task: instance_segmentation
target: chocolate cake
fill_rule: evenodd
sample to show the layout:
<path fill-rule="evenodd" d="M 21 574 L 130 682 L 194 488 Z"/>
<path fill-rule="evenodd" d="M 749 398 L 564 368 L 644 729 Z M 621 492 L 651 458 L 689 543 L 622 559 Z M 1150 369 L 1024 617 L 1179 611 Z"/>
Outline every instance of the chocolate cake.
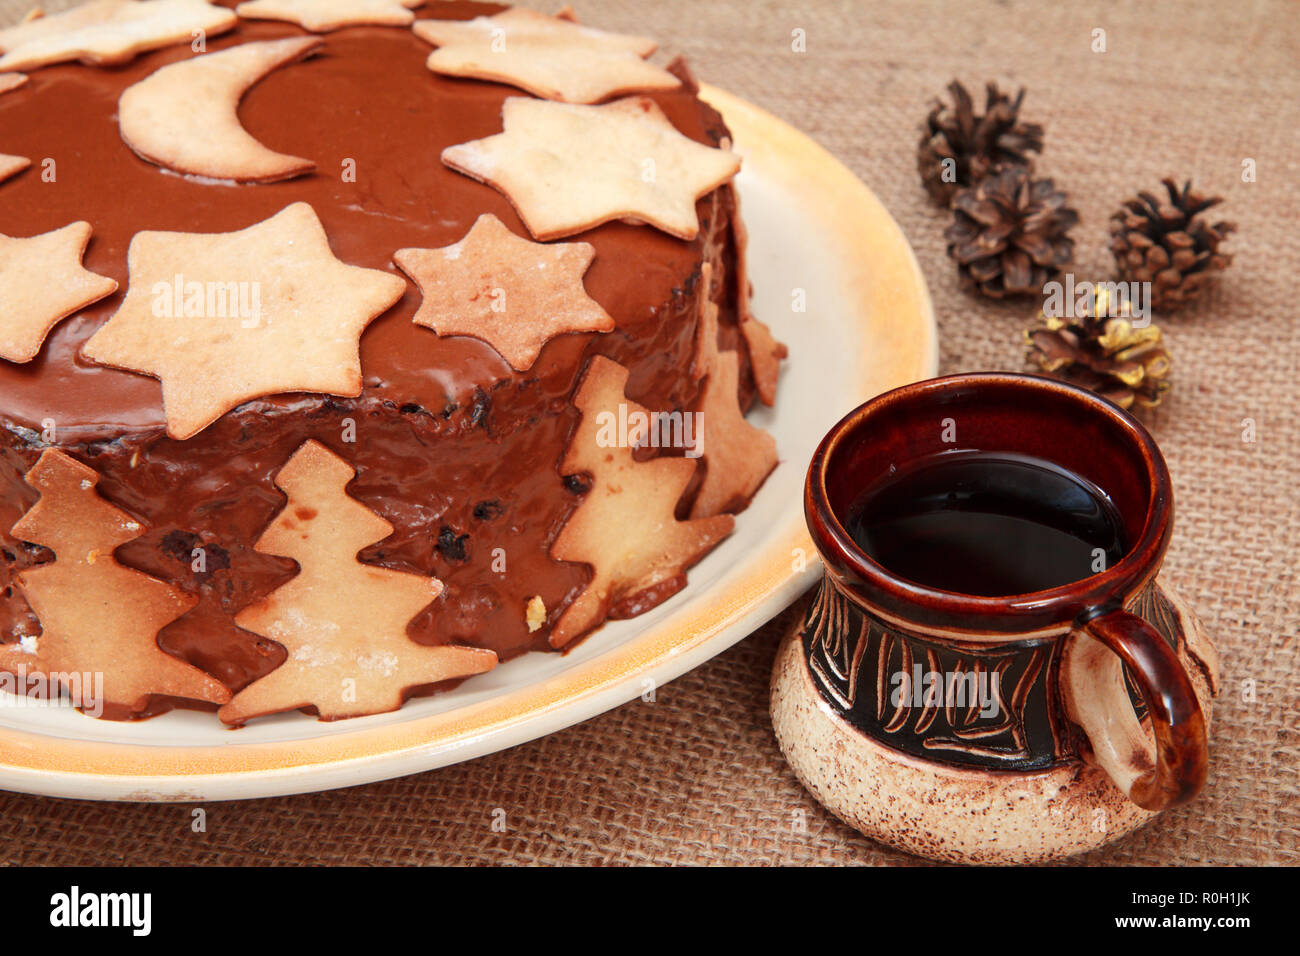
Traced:
<path fill-rule="evenodd" d="M 30 361 L 0 360 L 0 667 L 11 672 L 30 654 L 36 672 L 48 624 L 32 599 L 40 571 L 73 558 L 30 529 L 59 520 L 54 451 L 89 469 L 78 487 L 112 506 L 129 528 L 107 559 L 169 587 L 178 612 L 157 630 L 155 645 L 229 691 L 189 694 L 164 681 L 142 693 L 115 694 L 110 660 L 103 716 L 138 718 L 179 706 L 212 708 L 264 680 L 303 648 L 303 635 L 250 624 L 309 563 L 269 544 L 269 527 L 286 534 L 317 513 L 297 500 L 285 465 L 311 449 L 313 472 L 330 468 L 356 509 L 392 531 L 360 539 L 359 565 L 402 573 L 401 581 L 437 579 L 404 630 L 414 644 L 487 650 L 503 661 L 524 652 L 568 648 L 602 619 L 639 615 L 685 586 L 685 569 L 721 536 L 770 468 L 702 515 L 691 511 L 702 478 L 735 451 L 718 435 L 717 453 L 634 445 L 625 469 L 657 462 L 684 488 L 663 520 L 677 528 L 698 526 L 700 548 L 643 561 L 635 581 L 554 552 L 563 529 L 606 480 L 598 470 L 565 471 L 597 384 L 582 408 L 575 398 L 595 367 L 622 375 L 630 407 L 682 413 L 700 409 L 715 355 L 734 356 L 736 386 L 725 396 L 742 412 L 759 396 L 755 369 L 785 354 L 748 312 L 735 193 L 728 180 L 696 198 L 696 234 L 686 239 L 627 211 L 551 242 L 590 245 L 584 291 L 612 320 L 612 328 L 552 335 L 523 370 L 485 339 L 413 322 L 429 292 L 393 264 L 397 250 L 444 250 L 462 242 L 486 215 L 532 244 L 543 239 L 490 169 L 447 160 L 444 151 L 502 134 L 504 107 L 537 91 L 475 75 L 471 66 L 425 64 L 435 47 L 407 25 L 348 25 L 328 33 L 300 59 L 257 78 L 238 107 L 243 129 L 265 147 L 308 159 L 307 169 L 273 181 L 241 181 L 178 171 L 125 138 L 118 114 L 123 93 L 169 65 L 257 42 L 310 36 L 299 23 L 242 16 L 233 27 L 209 30 L 201 53 L 186 42 L 143 50 L 120 64 L 57 62 L 26 69 L 28 82 L 0 96 L 0 152 L 31 159 L 31 167 L 0 183 L 0 235 L 33 238 L 81 221 L 91 225 L 83 268 L 117 283 L 115 291 L 56 322 Z M 221 234 L 253 229 L 293 210 L 318 221 L 337 261 L 402 280 L 400 299 L 361 325 L 359 392 L 288 390 L 243 400 L 190 433 L 175 424 L 173 395 L 154 377 L 86 346 L 141 288 L 132 275 L 147 251 L 142 233 Z M 663 117 L 686 138 L 725 153 L 730 133 L 678 61 L 670 82 L 629 89 L 570 110 L 608 109 L 609 102 Z M 391 674 L 392 702 L 330 708 L 309 695 L 268 706 L 222 711 L 229 723 L 294 706 L 329 717 L 376 712 L 492 665 L 487 661 L 437 680 L 441 672 Z M 421 22 L 493 17 L 502 6 L 431 2 L 413 11 Z M 555 625 L 584 594 L 589 613 L 559 642 Z M 387 599 L 360 588 L 354 598 L 382 617 Z M 76 620 L 131 616 L 131 608 L 99 606 Z M 599 533 L 616 542 L 627 532 L 603 510 Z M 273 365 L 291 378 L 296 355 L 277 353 Z M 64 643 L 94 645 L 95 634 L 63 634 Z M 183 245 L 165 237 L 153 240 L 156 256 Z M 162 355 L 173 347 L 159 335 L 144 341 Z M 528 160 L 524 175 L 550 175 L 540 161 Z M 634 514 L 637 502 L 601 499 Z M 0 275 L 16 267 L 0 248 Z M 10 306 L 0 291 L 0 328 Z"/>

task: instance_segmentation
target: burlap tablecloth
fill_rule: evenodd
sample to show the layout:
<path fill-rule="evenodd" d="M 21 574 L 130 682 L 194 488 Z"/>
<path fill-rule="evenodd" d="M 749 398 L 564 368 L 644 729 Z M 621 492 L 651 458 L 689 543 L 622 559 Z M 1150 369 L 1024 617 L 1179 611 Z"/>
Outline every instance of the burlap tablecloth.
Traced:
<path fill-rule="evenodd" d="M 1076 231 L 1078 276 L 1110 277 L 1106 219 L 1123 198 L 1171 173 L 1227 198 L 1221 213 L 1241 226 L 1228 245 L 1237 261 L 1196 308 L 1163 323 L 1175 363 L 1173 396 L 1149 421 L 1175 477 L 1178 518 L 1165 576 L 1198 609 L 1223 654 L 1223 690 L 1214 714 L 1210 779 L 1199 799 L 1080 863 L 1300 863 L 1300 558 L 1296 452 L 1300 450 L 1300 324 L 1295 297 L 1300 257 L 1300 12 L 1289 0 L 1235 4 L 1175 2 L 1127 3 L 924 2 L 822 3 L 579 0 L 579 14 L 590 24 L 657 36 L 666 52 L 685 54 L 699 76 L 775 113 L 825 145 L 877 192 L 911 238 L 935 299 L 944 371 L 1022 368 L 1020 332 L 1036 305 L 988 303 L 962 293 L 942 241 L 945 216 L 927 204 L 914 167 L 917 130 L 929 102 L 955 76 L 977 91 L 988 77 L 1028 86 L 1027 115 L 1047 125 L 1047 147 L 1039 168 L 1067 189 L 1083 220 Z M 37 864 L 576 863 L 915 863 L 864 839 L 819 808 L 780 758 L 767 717 L 767 675 L 787 613 L 738 646 L 658 692 L 656 703 L 637 702 L 542 740 L 463 765 L 347 791 L 207 806 L 207 832 L 192 832 L 190 806 L 104 804 L 0 794 L 0 861 Z M 0 22 L 12 22 L 29 0 L 0 0 Z M 507 811 L 508 833 L 490 828 L 497 807 Z M 1090 51 L 1096 28 L 1106 30 L 1106 53 Z M 1241 181 L 1245 159 L 1255 159 L 1258 182 Z M 806 33 L 806 53 L 790 50 L 795 28 Z M 1255 421 L 1256 441 L 1242 441 L 1245 419 Z"/>

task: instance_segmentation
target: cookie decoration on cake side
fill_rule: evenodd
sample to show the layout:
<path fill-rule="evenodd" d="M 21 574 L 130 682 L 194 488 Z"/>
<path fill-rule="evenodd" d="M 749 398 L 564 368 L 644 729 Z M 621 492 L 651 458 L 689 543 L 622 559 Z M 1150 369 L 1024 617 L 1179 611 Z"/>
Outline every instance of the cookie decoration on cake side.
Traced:
<path fill-rule="evenodd" d="M 591 360 L 574 401 L 582 416 L 560 466 L 564 474 L 589 476 L 582 502 L 563 527 L 550 552 L 557 560 L 587 563 L 593 568 L 593 578 L 555 623 L 549 640 L 559 648 L 598 625 L 619 603 L 655 590 L 659 601 L 685 587 L 685 571 L 734 529 L 734 518 L 723 514 L 679 522 L 673 514 L 697 467 L 692 456 L 700 436 L 691 434 L 685 456 L 637 461 L 636 450 L 652 446 L 661 419 L 625 396 L 629 370 L 599 355 Z"/>
<path fill-rule="evenodd" d="M 346 462 L 319 443 L 309 440 L 291 457 L 274 479 L 287 496 L 286 505 L 257 540 L 256 550 L 296 560 L 300 573 L 263 601 L 239 611 L 235 624 L 283 643 L 289 654 L 284 664 L 242 691 L 220 709 L 220 718 L 235 725 L 258 715 L 313 705 L 324 719 L 397 710 L 410 687 L 461 678 L 491 669 L 497 661 L 492 651 L 455 646 L 421 646 L 407 639 L 405 626 L 441 594 L 443 585 L 435 578 L 358 563 L 355 556 L 362 547 L 388 537 L 393 526 L 349 497 L 343 489 L 355 474 Z"/>
<path fill-rule="evenodd" d="M 117 562 L 115 548 L 140 536 L 145 528 L 95 493 L 99 479 L 95 472 L 57 449 L 47 449 L 24 479 L 40 493 L 40 499 L 9 532 L 15 537 L 49 550 L 53 558 L 21 573 L 14 581 L 41 622 L 41 634 L 25 634 L 17 642 L 0 644 L 0 669 L 19 674 L 25 683 L 35 678 L 59 683 L 77 707 L 96 716 L 129 714 L 141 711 L 152 697 L 160 695 L 223 704 L 230 698 L 226 687 L 202 671 L 162 651 L 156 644 L 156 632 L 191 609 L 195 602 L 179 588 Z"/>

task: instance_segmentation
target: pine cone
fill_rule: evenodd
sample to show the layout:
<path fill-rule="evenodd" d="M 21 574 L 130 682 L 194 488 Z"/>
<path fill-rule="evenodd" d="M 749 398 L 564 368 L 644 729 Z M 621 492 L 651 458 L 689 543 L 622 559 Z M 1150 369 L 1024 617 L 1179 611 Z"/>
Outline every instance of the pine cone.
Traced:
<path fill-rule="evenodd" d="M 1112 310 L 1106 289 L 1097 291 L 1092 313 L 1071 320 L 1042 316 L 1039 324 L 1025 332 L 1028 359 L 1048 374 L 1091 390 L 1123 408 L 1157 406 L 1170 386 L 1171 361 L 1164 347 L 1160 330 L 1153 324 L 1134 329 L 1129 304 L 1123 300 Z"/>
<path fill-rule="evenodd" d="M 1126 201 L 1123 208 L 1111 217 L 1111 247 L 1121 280 L 1151 282 L 1151 306 L 1161 310 L 1171 310 L 1195 298 L 1216 270 L 1224 270 L 1231 261 L 1231 255 L 1219 252 L 1220 243 L 1237 228 L 1232 222 L 1218 222 L 1211 225 L 1198 214 L 1222 202 L 1220 197 L 1207 198 L 1192 191 L 1189 180 L 1180 192 L 1172 179 L 1161 180 L 1170 197 L 1167 204 L 1146 191 Z"/>
<path fill-rule="evenodd" d="M 934 202 L 947 207 L 958 189 L 971 186 L 1000 166 L 1032 167 L 1031 153 L 1041 152 L 1043 145 L 1043 129 L 1039 124 L 1021 124 L 1017 115 L 1026 92 L 1021 89 L 1014 100 L 999 92 L 995 83 L 986 84 L 986 110 L 982 116 L 975 116 L 971 97 L 962 84 L 955 80 L 947 87 L 954 101 L 951 110 L 937 98 L 928 116 L 918 150 L 918 165 L 925 188 Z M 950 178 L 956 181 L 944 181 L 945 160 L 952 160 Z"/>
<path fill-rule="evenodd" d="M 959 191 L 953 199 L 954 221 L 945 233 L 949 255 L 957 260 L 963 280 L 993 298 L 1040 292 L 1044 283 L 1072 260 L 1073 242 L 1065 233 L 1079 221 L 1075 210 L 1066 206 L 1066 194 L 1055 189 L 1052 179 L 1032 180 L 1028 168 L 1014 166 L 1002 168 L 981 180 L 972 188 Z"/>

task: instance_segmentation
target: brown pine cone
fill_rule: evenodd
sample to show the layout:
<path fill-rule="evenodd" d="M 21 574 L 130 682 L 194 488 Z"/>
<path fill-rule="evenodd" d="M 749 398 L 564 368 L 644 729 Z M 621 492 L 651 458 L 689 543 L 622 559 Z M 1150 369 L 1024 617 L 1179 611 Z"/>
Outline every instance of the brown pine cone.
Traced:
<path fill-rule="evenodd" d="M 1128 302 L 1121 302 L 1112 317 L 1108 293 L 1103 289 L 1098 291 L 1091 314 L 1078 318 L 1061 319 L 1042 316 L 1039 323 L 1025 332 L 1028 360 L 1050 375 L 1089 389 L 1125 409 L 1157 406 L 1170 387 L 1171 360 L 1163 344 L 1160 329 L 1153 324 L 1134 329 Z"/>
<path fill-rule="evenodd" d="M 1168 203 L 1145 191 L 1123 203 L 1123 208 L 1111 217 L 1111 247 L 1121 280 L 1151 282 L 1151 306 L 1161 310 L 1172 310 L 1197 297 L 1215 272 L 1225 269 L 1231 261 L 1231 255 L 1219 251 L 1220 243 L 1237 227 L 1231 222 L 1209 223 L 1199 214 L 1221 202 L 1221 197 L 1208 198 L 1191 190 L 1190 181 L 1179 191 L 1174 181 L 1166 177 L 1162 182 L 1168 194 Z"/>
<path fill-rule="evenodd" d="M 945 233 L 949 255 L 956 259 L 963 280 L 993 298 L 1024 294 L 1038 294 L 1046 282 L 1072 261 L 1073 241 L 1065 233 L 1079 221 L 1075 210 L 1066 206 L 1066 194 L 1055 189 L 1052 179 L 1032 180 L 1028 168 L 1013 166 L 997 170 L 970 188 L 959 191 L 953 199 L 954 220 Z"/>
<path fill-rule="evenodd" d="M 918 165 L 925 188 L 934 202 L 947 207 L 957 191 L 970 186 L 1000 166 L 1032 167 L 1031 153 L 1042 152 L 1043 130 L 1039 124 L 1021 124 L 1018 115 L 1025 93 L 1022 88 L 1014 100 L 1000 92 L 994 83 L 987 84 L 985 113 L 976 116 L 970 95 L 961 83 L 955 80 L 948 86 L 953 102 L 952 109 L 936 99 L 927 119 L 918 148 Z M 944 177 L 945 168 L 951 169 L 948 182 Z"/>

